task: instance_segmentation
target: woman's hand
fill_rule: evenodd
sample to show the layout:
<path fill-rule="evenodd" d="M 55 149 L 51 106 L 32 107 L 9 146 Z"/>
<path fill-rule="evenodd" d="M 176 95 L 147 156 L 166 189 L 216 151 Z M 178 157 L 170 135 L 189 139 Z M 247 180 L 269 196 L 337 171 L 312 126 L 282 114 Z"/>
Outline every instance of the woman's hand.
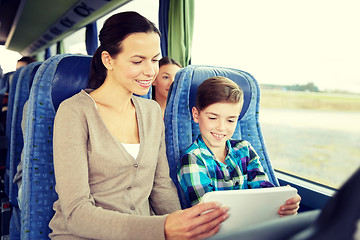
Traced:
<path fill-rule="evenodd" d="M 168 215 L 165 222 L 165 237 L 167 240 L 180 239 L 202 239 L 213 235 L 218 232 L 221 223 L 228 218 L 229 215 L 227 214 L 228 208 L 226 207 L 222 207 L 218 204 L 214 202 L 207 203 L 200 203 L 190 208 L 183 210 L 177 211 Z"/>
<path fill-rule="evenodd" d="M 293 215 L 297 214 L 297 210 L 298 211 L 301 199 L 301 197 L 297 194 L 295 197 L 288 199 L 284 205 L 280 206 L 279 211 L 278 209 L 278 213 L 281 217 L 284 216 Z"/>

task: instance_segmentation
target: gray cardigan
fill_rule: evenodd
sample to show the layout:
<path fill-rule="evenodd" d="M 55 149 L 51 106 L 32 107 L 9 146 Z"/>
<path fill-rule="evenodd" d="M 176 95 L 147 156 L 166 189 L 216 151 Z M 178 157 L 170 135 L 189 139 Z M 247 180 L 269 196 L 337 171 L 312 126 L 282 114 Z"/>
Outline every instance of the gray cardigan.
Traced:
<path fill-rule="evenodd" d="M 133 96 L 132 101 L 136 109 L 139 132 L 140 148 L 138 156 L 135 160 L 114 137 L 110 134 L 97 111 L 95 102 L 85 91 L 81 92 L 61 103 L 56 115 L 54 125 L 54 161 L 56 188 L 59 198 L 54 204 L 55 215 L 48 226 L 54 231 L 49 236 L 54 239 L 164 239 L 164 226 L 166 214 L 181 209 L 175 187 L 169 176 L 169 169 L 165 151 L 164 128 L 160 107 L 154 101 Z M 160 216 L 150 216 L 155 214 Z"/>

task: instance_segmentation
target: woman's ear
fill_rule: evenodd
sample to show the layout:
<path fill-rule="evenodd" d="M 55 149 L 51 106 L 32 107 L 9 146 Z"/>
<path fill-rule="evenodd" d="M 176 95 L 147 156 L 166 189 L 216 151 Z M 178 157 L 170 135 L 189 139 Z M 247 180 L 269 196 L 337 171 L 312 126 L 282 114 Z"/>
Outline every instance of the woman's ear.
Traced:
<path fill-rule="evenodd" d="M 101 56 L 101 57 L 103 64 L 108 70 L 112 70 L 113 68 L 113 60 L 110 54 L 106 51 L 102 51 Z"/>
<path fill-rule="evenodd" d="M 200 114 L 196 107 L 193 107 L 192 109 L 192 113 L 193 119 L 195 123 L 199 123 L 199 114 Z"/>

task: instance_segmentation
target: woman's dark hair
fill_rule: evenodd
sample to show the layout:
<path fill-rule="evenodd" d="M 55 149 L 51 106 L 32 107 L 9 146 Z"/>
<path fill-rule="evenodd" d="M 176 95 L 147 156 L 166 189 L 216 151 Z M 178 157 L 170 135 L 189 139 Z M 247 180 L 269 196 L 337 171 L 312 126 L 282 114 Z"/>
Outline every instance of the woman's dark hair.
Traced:
<path fill-rule="evenodd" d="M 107 51 L 111 57 L 115 58 L 117 54 L 121 53 L 122 48 L 121 44 L 126 37 L 133 33 L 138 33 L 142 32 L 147 33 L 154 32 L 160 35 L 160 32 L 153 23 L 146 18 L 136 12 L 130 12 L 122 12 L 114 15 L 107 19 L 104 24 L 100 31 L 99 36 L 100 45 L 94 54 L 92 58 L 90 70 L 89 83 L 89 87 L 95 89 L 102 85 L 107 75 L 107 70 L 102 62 L 101 55 L 102 51 Z"/>
<path fill-rule="evenodd" d="M 212 77 L 207 79 L 202 83 L 198 86 L 196 97 L 196 107 L 198 111 L 201 111 L 207 107 L 211 105 L 216 103 L 227 102 L 234 103 L 243 102 L 243 92 L 239 86 L 233 81 L 228 78 L 220 76 L 215 76 L 217 77 Z"/>

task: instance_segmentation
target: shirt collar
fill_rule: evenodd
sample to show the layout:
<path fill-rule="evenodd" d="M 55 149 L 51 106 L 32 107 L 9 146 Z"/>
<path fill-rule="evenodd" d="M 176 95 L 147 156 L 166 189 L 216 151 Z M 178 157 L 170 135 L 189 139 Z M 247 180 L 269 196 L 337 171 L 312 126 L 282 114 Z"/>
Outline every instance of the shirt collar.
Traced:
<path fill-rule="evenodd" d="M 210 149 L 207 146 L 203 140 L 201 135 L 200 133 L 197 139 L 196 143 L 198 146 L 200 150 L 200 152 L 203 158 L 211 158 L 215 160 L 216 159 L 214 155 Z M 226 141 L 227 153 L 226 160 L 230 155 L 230 157 L 234 157 L 235 156 L 235 152 L 233 148 L 231 146 L 230 140 L 229 140 Z"/>

